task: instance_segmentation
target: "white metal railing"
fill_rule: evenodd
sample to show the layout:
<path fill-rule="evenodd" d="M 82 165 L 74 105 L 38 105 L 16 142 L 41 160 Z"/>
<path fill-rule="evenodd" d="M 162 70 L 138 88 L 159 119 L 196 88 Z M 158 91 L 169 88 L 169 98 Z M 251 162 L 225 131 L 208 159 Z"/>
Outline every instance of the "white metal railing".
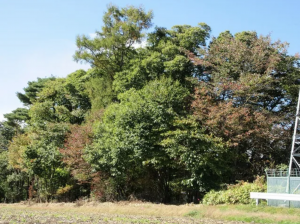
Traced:
<path fill-rule="evenodd" d="M 256 199 L 256 205 L 260 204 L 259 203 L 259 199 L 268 199 L 278 200 L 291 201 L 300 201 L 300 194 L 295 194 L 277 193 L 268 193 L 254 192 L 250 192 L 250 198 L 255 199 Z"/>

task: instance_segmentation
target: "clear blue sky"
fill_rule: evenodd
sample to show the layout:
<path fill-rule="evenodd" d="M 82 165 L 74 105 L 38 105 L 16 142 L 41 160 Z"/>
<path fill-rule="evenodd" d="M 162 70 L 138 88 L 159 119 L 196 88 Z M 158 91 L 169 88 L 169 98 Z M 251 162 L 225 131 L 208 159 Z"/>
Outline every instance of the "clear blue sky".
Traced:
<path fill-rule="evenodd" d="M 48 77 L 52 75 L 62 77 L 80 68 L 89 69 L 89 65 L 73 63 L 72 56 L 76 48 L 75 43 L 76 36 L 80 34 L 91 34 L 102 27 L 102 17 L 109 3 L 122 7 L 130 5 L 142 6 L 147 10 L 154 10 L 154 26 L 170 27 L 181 24 L 196 25 L 200 22 L 206 22 L 212 29 L 212 35 L 216 36 L 221 32 L 229 30 L 233 33 L 244 31 L 254 31 L 264 35 L 271 34 L 274 41 L 279 39 L 290 43 L 289 54 L 300 52 L 300 15 L 299 11 L 300 5 L 300 0 L 225 0 L 139 0 L 117 0 L 113 1 L 99 0 L 23 0 L 0 0 L 0 122 L 3 118 L 3 114 L 8 113 L 22 105 L 16 96 L 16 92 L 22 92 L 28 81 L 32 81 L 39 77 Z"/>

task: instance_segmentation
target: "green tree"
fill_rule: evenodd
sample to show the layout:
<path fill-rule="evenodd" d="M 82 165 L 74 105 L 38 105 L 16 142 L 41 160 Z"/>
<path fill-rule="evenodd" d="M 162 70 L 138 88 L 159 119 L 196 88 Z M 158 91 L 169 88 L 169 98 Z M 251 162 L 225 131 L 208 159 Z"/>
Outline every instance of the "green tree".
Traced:
<path fill-rule="evenodd" d="M 6 121 L 7 125 L 8 125 L 15 128 L 17 130 L 19 130 L 23 128 L 22 126 L 23 126 L 28 122 L 30 118 L 28 114 L 28 109 L 24 108 L 16 108 L 18 109 L 14 110 L 10 113 L 4 114 L 4 117 L 8 120 Z"/>
<path fill-rule="evenodd" d="M 7 177 L 8 185 L 19 190 L 19 192 L 9 197 L 20 200 L 25 188 L 26 197 L 30 198 L 34 198 L 40 201 L 48 201 L 49 199 L 58 198 L 65 192 L 72 189 L 75 183 L 71 176 L 69 171 L 62 162 L 62 156 L 59 149 L 63 147 L 66 135 L 69 131 L 70 124 L 79 124 L 83 122 L 91 106 L 85 87 L 85 80 L 86 72 L 82 70 L 78 70 L 65 78 L 49 79 L 41 81 L 45 79 L 39 79 L 38 84 L 39 88 L 35 88 L 37 83 L 30 83 L 29 87 L 35 91 L 30 91 L 32 97 L 30 102 L 29 113 L 27 109 L 19 108 L 6 116 L 7 120 L 7 125 L 20 127 L 26 121 L 26 128 L 14 136 L 8 148 L 8 160 L 13 170 Z M 28 89 L 25 92 L 27 95 Z"/>
<path fill-rule="evenodd" d="M 8 149 L 9 141 L 11 141 L 15 133 L 15 131 L 13 127 L 7 124 L 7 122 L 3 121 L 5 122 L 0 122 L 0 151 L 4 151 Z"/>
<path fill-rule="evenodd" d="M 7 176 L 11 173 L 10 172 L 8 168 L 8 164 L 7 151 L 4 151 L 0 149 L 0 170 L 1 168 L 0 177 L 0 202 L 4 202 L 6 201 L 6 197 L 7 193 L 9 191 L 8 187 L 9 188 L 7 180 Z M 1 138 L 0 140 L 1 142 Z"/>
<path fill-rule="evenodd" d="M 201 66 L 195 66 L 186 56 L 187 52 L 192 52 L 197 53 L 196 49 L 203 47 L 210 34 L 210 27 L 203 23 L 199 23 L 199 25 L 195 27 L 189 26 L 190 25 L 175 26 L 170 30 L 163 28 L 156 27 L 155 31 L 147 35 L 148 36 L 146 48 L 137 50 L 138 56 L 130 60 L 128 67 L 117 73 L 114 83 L 114 87 L 117 93 L 126 91 L 131 88 L 140 89 L 150 81 L 164 76 L 171 77 L 175 80 L 177 80 L 192 91 L 194 86 L 191 82 L 190 78 L 199 77 L 202 73 Z"/>
<path fill-rule="evenodd" d="M 37 95 L 39 97 L 37 101 L 30 107 L 29 113 L 32 123 L 37 122 L 43 121 L 54 122 L 69 122 L 73 124 L 83 122 L 85 116 L 87 112 L 91 106 L 88 96 L 86 93 L 84 85 L 84 78 L 86 74 L 84 70 L 79 70 L 75 72 L 68 75 L 67 78 L 61 78 L 53 80 L 47 82 L 44 87 Z"/>
<path fill-rule="evenodd" d="M 189 91 L 177 81 L 163 77 L 158 80 L 151 81 L 140 90 L 131 89 L 119 95 L 120 103 L 111 104 L 105 112 L 101 121 L 95 126 L 96 130 L 93 144 L 86 148 L 86 158 L 96 169 L 110 174 L 118 185 L 119 195 L 125 197 L 132 194 L 154 200 L 171 201 L 173 196 L 179 196 L 182 189 L 192 189 L 193 193 L 200 190 L 200 185 L 204 189 L 209 189 L 213 186 L 204 182 L 210 178 L 218 176 L 223 168 L 218 167 L 217 163 L 223 164 L 221 157 L 226 151 L 220 142 L 212 136 L 205 135 L 200 127 L 190 125 L 190 131 L 182 125 L 189 126 L 189 122 L 186 118 L 189 105 Z M 149 190 L 149 175 L 157 180 L 151 185 L 154 191 Z M 150 198 L 148 194 L 153 193 L 157 188 L 156 198 Z M 219 154 L 219 158 L 214 158 L 215 154 Z M 213 172 L 208 170 L 214 166 Z M 196 135 L 189 136 L 190 132 Z M 205 177 L 205 173 L 211 173 Z"/>
<path fill-rule="evenodd" d="M 44 87 L 46 82 L 50 81 L 55 79 L 55 77 L 50 77 L 48 78 L 37 78 L 37 81 L 32 81 L 28 82 L 28 86 L 24 88 L 24 93 L 17 92 L 17 96 L 22 103 L 26 106 L 28 106 L 32 104 L 36 101 L 37 97 L 37 93 L 39 93 Z"/>
<path fill-rule="evenodd" d="M 190 198 L 190 201 L 199 202 L 195 199 L 201 198 L 208 190 L 217 188 L 226 181 L 230 174 L 230 161 L 232 157 L 232 153 L 229 149 L 228 145 L 222 138 L 218 138 L 211 134 L 207 134 L 205 129 L 192 115 L 187 117 L 178 119 L 173 122 L 174 127 L 164 134 L 164 138 L 161 143 L 170 156 L 176 163 L 178 170 L 173 175 L 177 176 L 179 183 L 186 192 Z"/>
<path fill-rule="evenodd" d="M 121 9 L 111 4 L 103 17 L 103 21 L 104 25 L 101 32 L 97 30 L 95 39 L 91 39 L 87 36 L 83 35 L 77 37 L 77 45 L 78 49 L 73 57 L 77 61 L 84 61 L 100 69 L 103 75 L 107 76 L 112 80 L 114 80 L 115 73 L 123 70 L 126 66 L 130 58 L 132 58 L 135 54 L 135 50 L 132 45 L 141 41 L 144 35 L 143 35 L 142 31 L 150 27 L 151 26 L 152 12 L 145 12 L 144 9 L 131 6 Z"/>
<path fill-rule="evenodd" d="M 113 89 L 112 80 L 107 77 L 108 76 L 103 76 L 100 71 L 96 68 L 93 68 L 88 70 L 86 75 L 85 78 L 85 90 L 89 98 L 91 103 L 91 107 L 92 111 L 96 111 L 100 110 L 104 108 L 116 100 L 116 94 L 115 94 Z"/>
<path fill-rule="evenodd" d="M 90 101 L 85 88 L 86 73 L 82 69 L 70 74 L 65 78 L 58 78 L 47 82 L 42 90 L 37 94 L 38 98 L 30 107 L 29 114 L 31 118 L 29 127 L 27 133 L 31 140 L 27 146 L 25 152 L 25 164 L 32 176 L 33 187 L 37 187 L 37 193 L 36 197 L 40 200 L 48 200 L 59 197 L 66 192 L 72 189 L 76 183 L 71 176 L 69 170 L 62 161 L 63 157 L 60 150 L 64 145 L 65 139 L 70 130 L 71 124 L 81 124 L 85 119 L 91 107 Z"/>
<path fill-rule="evenodd" d="M 65 137 L 69 130 L 69 123 L 49 123 L 43 127 L 40 125 L 36 126 L 32 126 L 28 134 L 30 141 L 25 147 L 24 154 L 24 161 L 23 163 L 26 168 L 32 179 L 35 179 L 35 184 L 37 189 L 37 193 L 36 197 L 42 201 L 47 201 L 55 198 L 57 190 L 61 187 L 63 187 L 67 184 L 70 179 L 70 175 L 69 172 L 63 164 L 62 161 L 62 156 L 59 149 L 63 147 Z"/>

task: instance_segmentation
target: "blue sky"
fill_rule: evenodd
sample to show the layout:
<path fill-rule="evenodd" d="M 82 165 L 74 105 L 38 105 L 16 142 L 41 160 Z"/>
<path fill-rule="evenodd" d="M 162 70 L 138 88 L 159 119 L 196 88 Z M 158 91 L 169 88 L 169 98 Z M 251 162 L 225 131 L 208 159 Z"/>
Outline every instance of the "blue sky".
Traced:
<path fill-rule="evenodd" d="M 200 22 L 206 22 L 212 29 L 212 36 L 216 36 L 221 32 L 229 30 L 233 33 L 244 31 L 255 31 L 259 34 L 270 35 L 274 41 L 279 39 L 290 43 L 289 54 L 300 52 L 300 15 L 298 11 L 300 7 L 300 0 L 285 1 L 281 0 L 207 0 L 139 0 L 117 0 L 113 1 L 99 0 L 44 0 L 40 1 L 34 0 L 0 0 L 0 122 L 3 118 L 3 114 L 8 113 L 22 105 L 16 96 L 16 92 L 22 92 L 28 81 L 32 81 L 39 77 L 48 77 L 52 75 L 59 77 L 63 77 L 80 68 L 85 69 L 90 67 L 86 64 L 78 64 L 73 61 L 72 56 L 76 50 L 75 41 L 77 35 L 84 34 L 91 34 L 101 29 L 103 14 L 110 3 L 123 7 L 129 5 L 142 6 L 147 10 L 153 10 L 154 16 L 153 22 L 155 26 L 170 28 L 174 25 L 186 24 L 195 26 Z"/>

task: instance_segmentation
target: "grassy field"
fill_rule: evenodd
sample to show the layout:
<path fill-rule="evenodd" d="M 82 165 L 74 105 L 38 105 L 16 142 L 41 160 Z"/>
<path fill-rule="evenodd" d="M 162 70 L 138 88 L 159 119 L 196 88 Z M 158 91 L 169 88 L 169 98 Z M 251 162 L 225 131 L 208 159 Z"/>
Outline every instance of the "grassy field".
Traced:
<path fill-rule="evenodd" d="M 286 208 L 277 208 L 264 206 L 236 205 L 210 206 L 186 204 L 188 205 L 170 205 L 132 202 L 108 203 L 78 202 L 76 203 L 60 203 L 38 204 L 19 203 L 17 204 L 0 204 L 0 223 L 92 223 L 204 223 L 208 224 L 217 223 L 269 223 L 292 224 L 300 223 L 300 209 Z"/>

